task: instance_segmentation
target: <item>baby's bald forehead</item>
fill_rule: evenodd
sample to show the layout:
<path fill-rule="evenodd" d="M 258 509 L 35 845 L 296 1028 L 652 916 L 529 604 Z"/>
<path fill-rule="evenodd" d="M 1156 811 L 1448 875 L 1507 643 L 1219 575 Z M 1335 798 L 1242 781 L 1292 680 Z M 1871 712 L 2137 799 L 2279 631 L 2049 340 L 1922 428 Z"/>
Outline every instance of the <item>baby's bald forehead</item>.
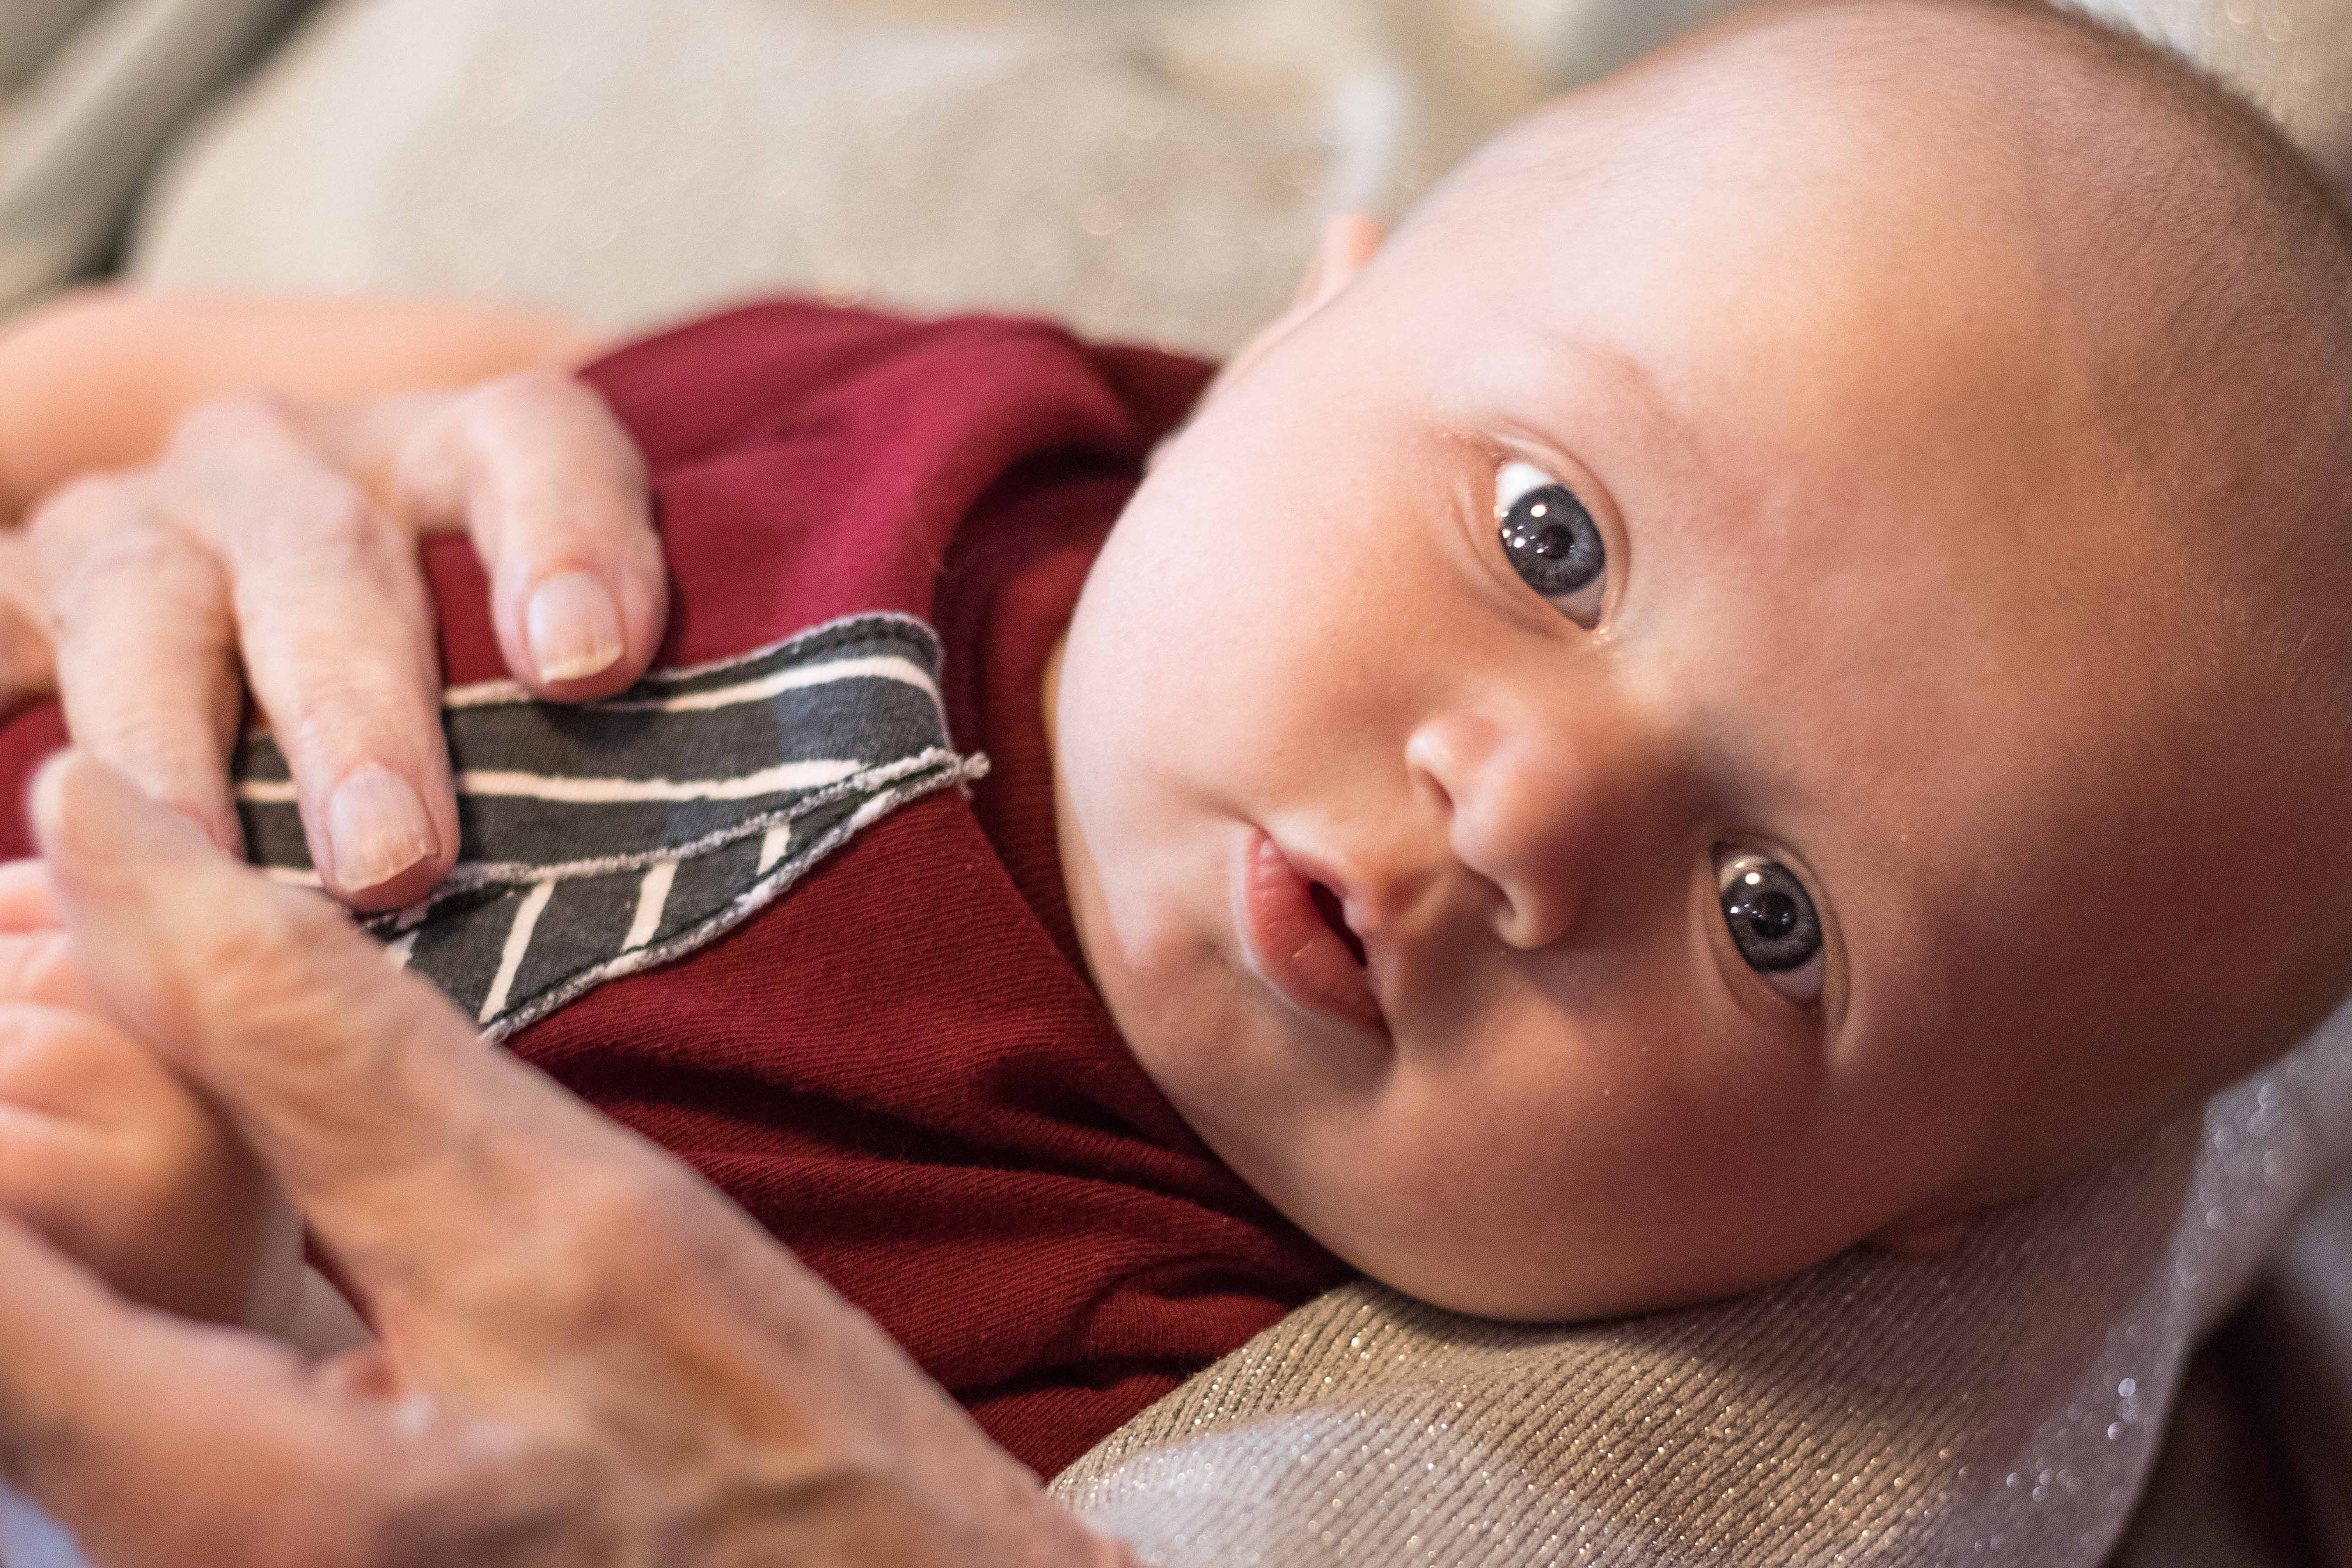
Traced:
<path fill-rule="evenodd" d="M 2343 252 L 2340 205 L 2270 122 L 2172 56 L 2080 16 L 2026 0 L 1799 0 L 1750 5 L 1593 88 L 1561 99 L 1486 145 L 1414 219 L 1439 218 L 1461 202 L 1540 199 L 1548 190 L 1615 184 L 1634 195 L 1712 171 L 1757 179 L 1780 198 L 1911 205 L 1915 219 L 1947 214 L 1999 221 L 2009 245 L 2078 297 L 2138 304 L 2137 320 L 2149 321 L 2148 275 L 2168 270 L 2233 294 L 2281 300 L 2326 251 Z M 2258 229 L 2290 256 L 2243 256 L 2249 223 Z"/>
<path fill-rule="evenodd" d="M 1937 367 L 1987 379 L 2068 378 L 2085 433 L 2120 441 L 2152 471 L 2181 455 L 2167 400 L 2213 395 L 2180 374 L 2181 313 L 2231 294 L 2264 295 L 2258 279 L 2213 288 L 2212 265 L 2233 266 L 2242 126 L 2181 68 L 2088 23 L 2002 0 L 1836 0 L 1753 8 L 1528 120 L 1480 152 L 1413 216 L 1402 239 L 1556 208 L 1640 217 L 1591 244 L 1641 245 L 1650 270 L 1681 269 L 1682 308 L 1714 329 L 1811 333 L 1815 350 L 1843 349 L 1881 374 L 1906 363 L 1883 346 L 1905 335 L 1904 355 L 1932 351 Z M 1563 281 L 1586 286 L 1580 258 L 1564 258 Z M 2236 441 L 2236 426 L 2204 420 Z"/>

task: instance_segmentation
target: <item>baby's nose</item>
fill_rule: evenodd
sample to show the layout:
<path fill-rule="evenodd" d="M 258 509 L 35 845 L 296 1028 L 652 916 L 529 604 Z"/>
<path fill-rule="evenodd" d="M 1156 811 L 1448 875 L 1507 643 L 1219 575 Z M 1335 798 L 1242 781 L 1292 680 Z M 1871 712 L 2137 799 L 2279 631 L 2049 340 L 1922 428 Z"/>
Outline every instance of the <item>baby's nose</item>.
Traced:
<path fill-rule="evenodd" d="M 1575 924 L 1617 847 L 1632 834 L 1643 763 L 1632 739 L 1596 723 L 1570 731 L 1532 721 L 1507 721 L 1461 712 L 1432 719 L 1416 728 L 1407 743 L 1407 763 L 1418 787 L 1432 794 L 1445 816 L 1447 838 L 1455 859 L 1495 889 L 1494 928 L 1506 943 L 1528 951 L 1562 941 Z"/>

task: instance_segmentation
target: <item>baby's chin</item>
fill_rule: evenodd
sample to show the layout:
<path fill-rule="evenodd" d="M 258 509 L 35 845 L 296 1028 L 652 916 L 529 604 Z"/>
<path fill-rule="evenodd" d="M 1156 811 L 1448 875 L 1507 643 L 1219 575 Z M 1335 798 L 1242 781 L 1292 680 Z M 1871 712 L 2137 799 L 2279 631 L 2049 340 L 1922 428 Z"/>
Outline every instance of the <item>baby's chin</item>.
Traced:
<path fill-rule="evenodd" d="M 1441 1232 L 1412 1236 L 1394 1233 L 1349 1238 L 1318 1234 L 1316 1238 L 1376 1282 L 1441 1309 L 1485 1319 L 1532 1323 L 1592 1321 L 1696 1305 L 1746 1293 L 1797 1276 L 1873 1237 L 1860 1235 L 1825 1243 L 1811 1236 L 1790 1236 L 1783 1247 L 1750 1245 L 1736 1258 L 1710 1240 L 1658 1236 L 1622 1248 L 1561 1247 L 1555 1237 L 1530 1234 L 1469 1250 Z"/>
<path fill-rule="evenodd" d="M 1525 1270 L 1451 1260 L 1442 1267 L 1390 1267 L 1364 1271 L 1381 1284 L 1443 1310 L 1492 1321 L 1531 1323 L 1575 1322 L 1616 1318 L 1705 1303 L 1743 1294 L 1802 1272 L 1807 1264 L 1775 1270 L 1718 1278 L 1694 1258 L 1685 1268 L 1578 1268 L 1552 1278 L 1530 1277 Z"/>

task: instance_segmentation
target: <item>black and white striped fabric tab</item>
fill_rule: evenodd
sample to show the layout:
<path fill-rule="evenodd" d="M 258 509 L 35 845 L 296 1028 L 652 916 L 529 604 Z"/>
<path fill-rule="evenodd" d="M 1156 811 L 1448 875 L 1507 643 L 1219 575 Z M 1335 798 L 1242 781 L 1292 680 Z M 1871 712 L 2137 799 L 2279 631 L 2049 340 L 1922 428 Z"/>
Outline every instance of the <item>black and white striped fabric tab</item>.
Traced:
<path fill-rule="evenodd" d="M 452 874 L 420 904 L 366 921 L 394 962 L 426 974 L 495 1039 L 534 1022 L 606 980 L 673 960 L 713 939 L 776 898 L 831 850 L 903 802 L 984 773 L 986 760 L 950 749 L 939 695 L 940 643 L 928 626 L 908 616 L 876 614 L 836 620 L 735 659 L 652 673 L 618 698 L 578 707 L 541 703 L 513 681 L 449 689 L 443 715 L 458 791 L 461 850 Z M 236 761 L 236 795 L 250 858 L 280 879 L 318 887 L 284 757 L 264 731 L 247 735 Z"/>

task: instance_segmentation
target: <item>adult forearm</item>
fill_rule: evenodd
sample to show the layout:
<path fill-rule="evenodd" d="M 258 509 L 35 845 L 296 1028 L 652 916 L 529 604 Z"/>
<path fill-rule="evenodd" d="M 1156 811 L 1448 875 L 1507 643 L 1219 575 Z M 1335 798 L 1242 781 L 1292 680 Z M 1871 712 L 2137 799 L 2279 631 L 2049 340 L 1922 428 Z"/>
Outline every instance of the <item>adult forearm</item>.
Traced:
<path fill-rule="evenodd" d="M 523 369 L 576 363 L 594 351 L 594 339 L 572 323 L 532 309 L 432 300 L 179 295 L 107 286 L 69 293 L 0 325 L 0 518 L 16 517 L 34 499 L 78 474 L 141 463 L 157 453 L 182 416 L 201 404 L 226 396 L 264 391 L 313 400 L 377 397 L 462 386 Z"/>

